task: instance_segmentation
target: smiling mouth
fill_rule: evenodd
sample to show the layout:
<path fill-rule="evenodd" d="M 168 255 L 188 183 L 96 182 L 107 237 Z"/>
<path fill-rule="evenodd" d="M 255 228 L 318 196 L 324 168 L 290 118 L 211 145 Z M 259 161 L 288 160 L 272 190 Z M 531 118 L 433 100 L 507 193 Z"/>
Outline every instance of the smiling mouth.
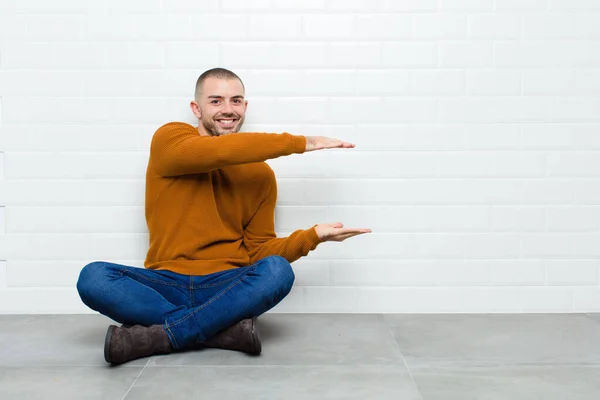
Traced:
<path fill-rule="evenodd" d="M 237 119 L 220 119 L 216 120 L 219 126 L 220 126 L 223 128 L 229 128 L 234 127 L 235 122 L 236 124 Z"/>

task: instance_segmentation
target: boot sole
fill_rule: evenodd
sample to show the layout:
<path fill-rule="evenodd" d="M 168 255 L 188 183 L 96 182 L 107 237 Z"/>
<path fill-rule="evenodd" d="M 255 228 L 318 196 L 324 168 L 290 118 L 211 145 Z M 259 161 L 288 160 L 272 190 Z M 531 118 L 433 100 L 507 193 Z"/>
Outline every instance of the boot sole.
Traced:
<path fill-rule="evenodd" d="M 110 325 L 107 331 L 106 338 L 105 336 L 104 351 L 104 357 L 106 362 L 112 364 L 112 363 L 109 352 L 110 345 L 110 341 L 114 330 L 117 327 L 114 325 Z"/>

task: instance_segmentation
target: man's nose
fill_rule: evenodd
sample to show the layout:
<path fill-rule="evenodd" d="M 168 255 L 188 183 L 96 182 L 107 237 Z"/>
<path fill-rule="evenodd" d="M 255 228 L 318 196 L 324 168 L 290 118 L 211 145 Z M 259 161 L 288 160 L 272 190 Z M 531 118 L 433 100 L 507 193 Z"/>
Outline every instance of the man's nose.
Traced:
<path fill-rule="evenodd" d="M 222 111 L 223 114 L 233 114 L 233 108 L 229 102 L 223 102 Z"/>

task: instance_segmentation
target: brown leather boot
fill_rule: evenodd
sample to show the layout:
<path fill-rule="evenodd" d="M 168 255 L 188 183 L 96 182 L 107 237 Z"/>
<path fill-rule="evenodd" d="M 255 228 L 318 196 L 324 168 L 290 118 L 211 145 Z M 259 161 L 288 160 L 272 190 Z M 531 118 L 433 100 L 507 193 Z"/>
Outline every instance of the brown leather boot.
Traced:
<path fill-rule="evenodd" d="M 126 328 L 110 325 L 107 331 L 104 348 L 104 355 L 106 362 L 114 364 L 121 364 L 139 358 L 145 357 L 156 354 L 167 354 L 172 352 L 172 347 L 169 338 L 162 325 L 153 325 L 149 327 L 138 325 Z"/>
<path fill-rule="evenodd" d="M 256 322 L 256 317 L 244 319 L 235 324 L 230 327 L 223 330 L 201 344 L 204 347 L 219 348 L 224 349 L 241 351 L 250 354 L 256 355 L 260 354 L 262 348 L 259 333 Z"/>

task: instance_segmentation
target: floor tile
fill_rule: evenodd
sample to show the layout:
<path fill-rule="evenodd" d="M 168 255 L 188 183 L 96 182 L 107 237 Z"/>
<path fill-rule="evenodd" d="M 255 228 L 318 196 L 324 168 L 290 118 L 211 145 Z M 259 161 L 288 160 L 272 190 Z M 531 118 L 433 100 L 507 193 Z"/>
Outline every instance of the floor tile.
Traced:
<path fill-rule="evenodd" d="M 388 314 L 383 317 L 391 326 L 397 341 L 409 367 L 432 364 L 441 365 L 546 365 L 585 364 L 600 365 L 600 325 L 583 314 L 490 314 L 394 315 Z"/>
<path fill-rule="evenodd" d="M 565 400 L 569 399 L 578 400 L 598 400 L 600 391 L 600 367 L 576 367 L 564 366 L 562 367 L 509 367 L 487 368 L 445 369 L 430 368 L 426 369 L 412 369 L 412 373 L 424 400 L 504 400 L 508 399 L 525 400 Z"/>
<path fill-rule="evenodd" d="M 600 322 L 600 313 L 590 313 L 586 314 L 588 317 L 596 321 Z"/>
<path fill-rule="evenodd" d="M 105 335 L 108 327 L 113 321 L 101 315 L 95 314 L 87 315 L 0 315 L 0 344 L 0 367 L 51 366 L 107 366 L 103 353 Z M 140 359 L 127 364 L 127 366 L 147 364 L 148 359 Z"/>
<path fill-rule="evenodd" d="M 184 367 L 147 367 L 127 395 L 126 400 L 144 400 L 150 398 L 196 398 L 225 400 L 284 399 L 288 400 L 325 399 L 363 400 L 368 399 L 380 400 L 391 399 L 415 400 L 421 397 L 405 368 L 395 366 L 218 366 L 188 366 Z"/>
<path fill-rule="evenodd" d="M 370 314 L 266 314 L 258 318 L 258 322 L 262 340 L 262 354 L 258 356 L 250 356 L 239 352 L 215 349 L 206 349 L 154 357 L 150 360 L 150 365 L 377 365 L 404 364 L 398 347 L 389 328 L 380 315 Z"/>
<path fill-rule="evenodd" d="M 50 367 L 8 368 L 0 367 L 0 399 L 14 399 L 33 400 L 37 399 L 86 400 L 98 399 L 109 400 L 121 400 L 141 371 L 143 367 L 126 368 L 116 367 Z"/>

